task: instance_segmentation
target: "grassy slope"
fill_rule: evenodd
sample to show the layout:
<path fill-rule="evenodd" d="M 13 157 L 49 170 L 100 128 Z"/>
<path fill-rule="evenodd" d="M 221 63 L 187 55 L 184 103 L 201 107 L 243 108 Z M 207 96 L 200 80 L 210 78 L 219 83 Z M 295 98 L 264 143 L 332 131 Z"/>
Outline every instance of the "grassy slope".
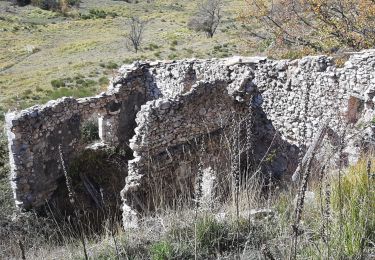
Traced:
<path fill-rule="evenodd" d="M 66 93 L 52 95 L 51 80 L 69 77 L 73 77 L 78 74 L 96 80 L 104 76 L 111 76 L 112 71 L 102 67 L 110 61 L 119 64 L 128 63 L 136 59 L 173 59 L 191 57 L 207 58 L 212 57 L 221 57 L 239 54 L 247 54 L 245 48 L 240 42 L 238 37 L 240 33 L 239 24 L 234 22 L 243 1 L 238 0 L 226 1 L 223 22 L 213 39 L 207 39 L 204 35 L 196 33 L 187 29 L 187 23 L 196 6 L 199 1 L 185 1 L 161 0 L 148 3 L 141 1 L 137 4 L 130 4 L 122 1 L 100 0 L 83 0 L 78 11 L 73 9 L 73 13 L 88 13 L 90 9 L 99 9 L 109 12 L 114 12 L 119 16 L 112 18 L 83 20 L 78 18 L 65 18 L 57 14 L 29 6 L 21 8 L 9 7 L 9 3 L 0 1 L 0 106 L 4 109 L 25 107 L 32 104 L 46 102 L 49 98 L 58 96 Z M 143 51 L 136 54 L 126 48 L 124 37 L 126 30 L 126 21 L 132 14 L 150 20 L 145 33 Z M 85 94 L 90 94 L 99 91 L 99 86 L 97 85 Z M 149 48 L 150 44 L 159 46 Z M 220 48 L 223 44 L 228 47 Z M 177 41 L 177 46 L 172 42 Z"/>

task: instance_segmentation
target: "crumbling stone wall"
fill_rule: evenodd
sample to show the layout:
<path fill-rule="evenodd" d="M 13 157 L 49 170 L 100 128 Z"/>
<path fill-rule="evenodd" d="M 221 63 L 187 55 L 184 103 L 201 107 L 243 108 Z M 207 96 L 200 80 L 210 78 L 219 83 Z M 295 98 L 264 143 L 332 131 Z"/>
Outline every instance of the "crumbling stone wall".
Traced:
<path fill-rule="evenodd" d="M 368 50 L 352 55 L 342 68 L 335 67 L 332 58 L 324 56 L 308 57 L 297 60 L 284 60 L 276 61 L 261 57 L 237 57 L 226 59 L 199 60 L 193 59 L 174 62 L 144 62 L 122 67 L 112 80 L 107 92 L 91 98 L 80 99 L 66 98 L 22 111 L 8 114 L 6 119 L 7 125 L 12 173 L 11 180 L 17 205 L 22 208 L 38 207 L 46 201 L 56 189 L 57 181 L 62 175 L 57 148 L 61 144 L 67 164 L 84 149 L 80 140 L 80 130 L 83 122 L 91 117 L 98 118 L 99 131 L 102 142 L 132 150 L 135 158 L 129 162 L 129 176 L 123 193 L 124 199 L 128 199 L 133 187 L 142 188 L 142 178 L 147 174 L 143 163 L 150 157 L 158 161 L 158 165 L 170 165 L 169 150 L 179 155 L 173 158 L 183 158 L 180 152 L 185 147 L 190 147 L 193 154 L 198 152 L 192 143 L 206 135 L 216 133 L 231 122 L 229 115 L 246 113 L 255 107 L 264 114 L 259 131 L 278 133 L 290 153 L 286 152 L 286 157 L 307 146 L 323 120 L 330 118 L 330 127 L 339 132 L 345 129 L 350 133 L 360 130 L 358 126 L 367 127 L 374 114 L 375 72 L 375 50 Z M 284 173 L 290 171 L 288 160 L 281 158 L 278 162 Z M 136 214 L 131 202 L 124 203 L 124 211 Z M 183 161 L 177 159 L 170 171 L 183 168 Z M 358 127 L 346 127 L 347 122 Z M 211 153 L 215 154 L 215 148 L 211 148 Z M 250 113 L 248 117 L 258 118 Z"/>
<path fill-rule="evenodd" d="M 363 105 L 371 111 L 374 94 L 374 50 L 368 50 L 360 53 L 353 54 L 343 68 L 337 68 L 331 57 L 323 56 L 306 57 L 298 60 L 284 60 L 276 61 L 260 57 L 237 57 L 226 59 L 200 60 L 187 60 L 176 63 L 159 64 L 151 72 L 155 78 L 155 84 L 164 86 L 163 96 L 172 97 L 179 93 L 183 93 L 185 88 L 198 80 L 209 81 L 213 79 L 231 81 L 238 78 L 248 77 L 252 84 L 258 88 L 261 94 L 260 102 L 266 113 L 275 126 L 288 141 L 300 145 L 308 144 L 314 132 L 322 120 L 330 118 L 332 128 L 339 128 L 342 124 L 338 118 L 347 112 L 349 96 L 357 98 Z"/>
<path fill-rule="evenodd" d="M 100 134 L 103 141 L 116 146 L 126 146 L 133 133 L 135 125 L 135 115 L 139 108 L 139 104 L 145 102 L 146 96 L 146 90 L 144 86 L 144 74 L 141 67 L 125 73 L 127 78 L 126 87 L 122 88 L 121 82 L 114 82 L 108 92 L 94 97 L 77 99 L 71 98 L 63 98 L 55 101 L 51 101 L 42 106 L 35 106 L 20 112 L 8 113 L 6 117 L 6 125 L 8 136 L 10 156 L 11 174 L 10 178 L 14 193 L 15 203 L 20 207 L 26 209 L 43 205 L 51 196 L 57 187 L 58 181 L 63 175 L 58 147 L 61 146 L 64 159 L 67 164 L 84 149 L 81 140 L 81 127 L 84 122 L 93 118 L 100 121 Z"/>

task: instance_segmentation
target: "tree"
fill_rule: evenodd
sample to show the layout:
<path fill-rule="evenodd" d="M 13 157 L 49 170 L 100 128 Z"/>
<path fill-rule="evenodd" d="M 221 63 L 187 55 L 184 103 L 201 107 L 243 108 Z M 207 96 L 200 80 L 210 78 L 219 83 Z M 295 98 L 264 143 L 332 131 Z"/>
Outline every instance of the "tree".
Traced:
<path fill-rule="evenodd" d="M 222 17 L 221 13 L 223 5 L 223 0 L 207 0 L 204 2 L 199 4 L 197 10 L 196 14 L 191 18 L 188 24 L 189 28 L 198 32 L 202 32 L 206 33 L 207 37 L 212 38 L 215 33 L 217 28 L 221 21 Z"/>
<path fill-rule="evenodd" d="M 143 35 L 147 21 L 142 20 L 137 17 L 132 17 L 128 22 L 129 30 L 127 35 L 126 36 L 126 43 L 128 47 L 128 48 L 132 48 L 137 53 L 141 46 L 143 39 Z"/>
<path fill-rule="evenodd" d="M 266 0 L 246 0 L 247 8 L 241 16 L 241 18 L 250 33 L 250 38 L 255 39 L 259 44 L 259 39 L 264 40 L 278 48 L 282 46 L 306 48 L 316 52 L 323 52 L 335 50 L 342 48 L 348 48 L 356 50 L 373 47 L 375 44 L 375 0 Z"/>

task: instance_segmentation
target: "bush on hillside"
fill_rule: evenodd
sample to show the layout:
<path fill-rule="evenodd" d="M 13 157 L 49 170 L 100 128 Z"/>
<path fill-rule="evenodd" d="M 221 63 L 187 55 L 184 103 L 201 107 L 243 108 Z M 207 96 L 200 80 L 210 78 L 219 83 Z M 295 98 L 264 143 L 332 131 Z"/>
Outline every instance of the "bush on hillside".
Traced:
<path fill-rule="evenodd" d="M 88 14 L 80 14 L 81 19 L 87 20 L 90 19 L 104 19 L 108 17 L 110 17 L 114 18 L 118 16 L 117 13 L 113 12 L 107 12 L 103 10 L 99 9 L 90 9 Z"/>

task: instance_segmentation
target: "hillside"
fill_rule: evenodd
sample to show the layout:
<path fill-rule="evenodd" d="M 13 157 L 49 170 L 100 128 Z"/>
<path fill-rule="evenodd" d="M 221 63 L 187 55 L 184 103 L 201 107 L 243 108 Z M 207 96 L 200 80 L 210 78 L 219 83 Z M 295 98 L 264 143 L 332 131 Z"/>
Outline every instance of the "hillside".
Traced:
<path fill-rule="evenodd" d="M 84 0 L 80 5 L 79 9 L 73 9 L 70 13 L 71 17 L 65 17 L 60 14 L 30 6 L 20 7 L 12 7 L 9 2 L 0 1 L 0 111 L 12 108 L 24 108 L 36 103 L 44 103 L 50 99 L 54 99 L 65 95 L 84 96 L 90 95 L 106 88 L 108 81 L 105 79 L 112 76 L 112 70 L 125 63 L 130 63 L 134 60 L 177 59 L 195 57 L 199 58 L 216 57 L 223 57 L 251 53 L 239 40 L 241 29 L 236 19 L 241 8 L 242 1 L 225 1 L 225 7 L 223 15 L 223 21 L 214 37 L 210 40 L 203 34 L 197 33 L 188 29 L 187 24 L 199 1 L 139 1 L 139 3 L 128 3 L 123 1 L 101 0 L 88 1 Z M 132 16 L 136 16 L 149 21 L 145 30 L 143 48 L 138 54 L 126 48 L 125 37 L 127 30 L 126 20 Z M 88 19 L 79 18 L 79 14 L 88 14 L 94 10 L 105 12 L 105 18 L 99 18 L 95 15 Z M 65 89 L 56 89 L 51 86 L 52 80 L 59 80 L 66 81 L 69 87 Z"/>

